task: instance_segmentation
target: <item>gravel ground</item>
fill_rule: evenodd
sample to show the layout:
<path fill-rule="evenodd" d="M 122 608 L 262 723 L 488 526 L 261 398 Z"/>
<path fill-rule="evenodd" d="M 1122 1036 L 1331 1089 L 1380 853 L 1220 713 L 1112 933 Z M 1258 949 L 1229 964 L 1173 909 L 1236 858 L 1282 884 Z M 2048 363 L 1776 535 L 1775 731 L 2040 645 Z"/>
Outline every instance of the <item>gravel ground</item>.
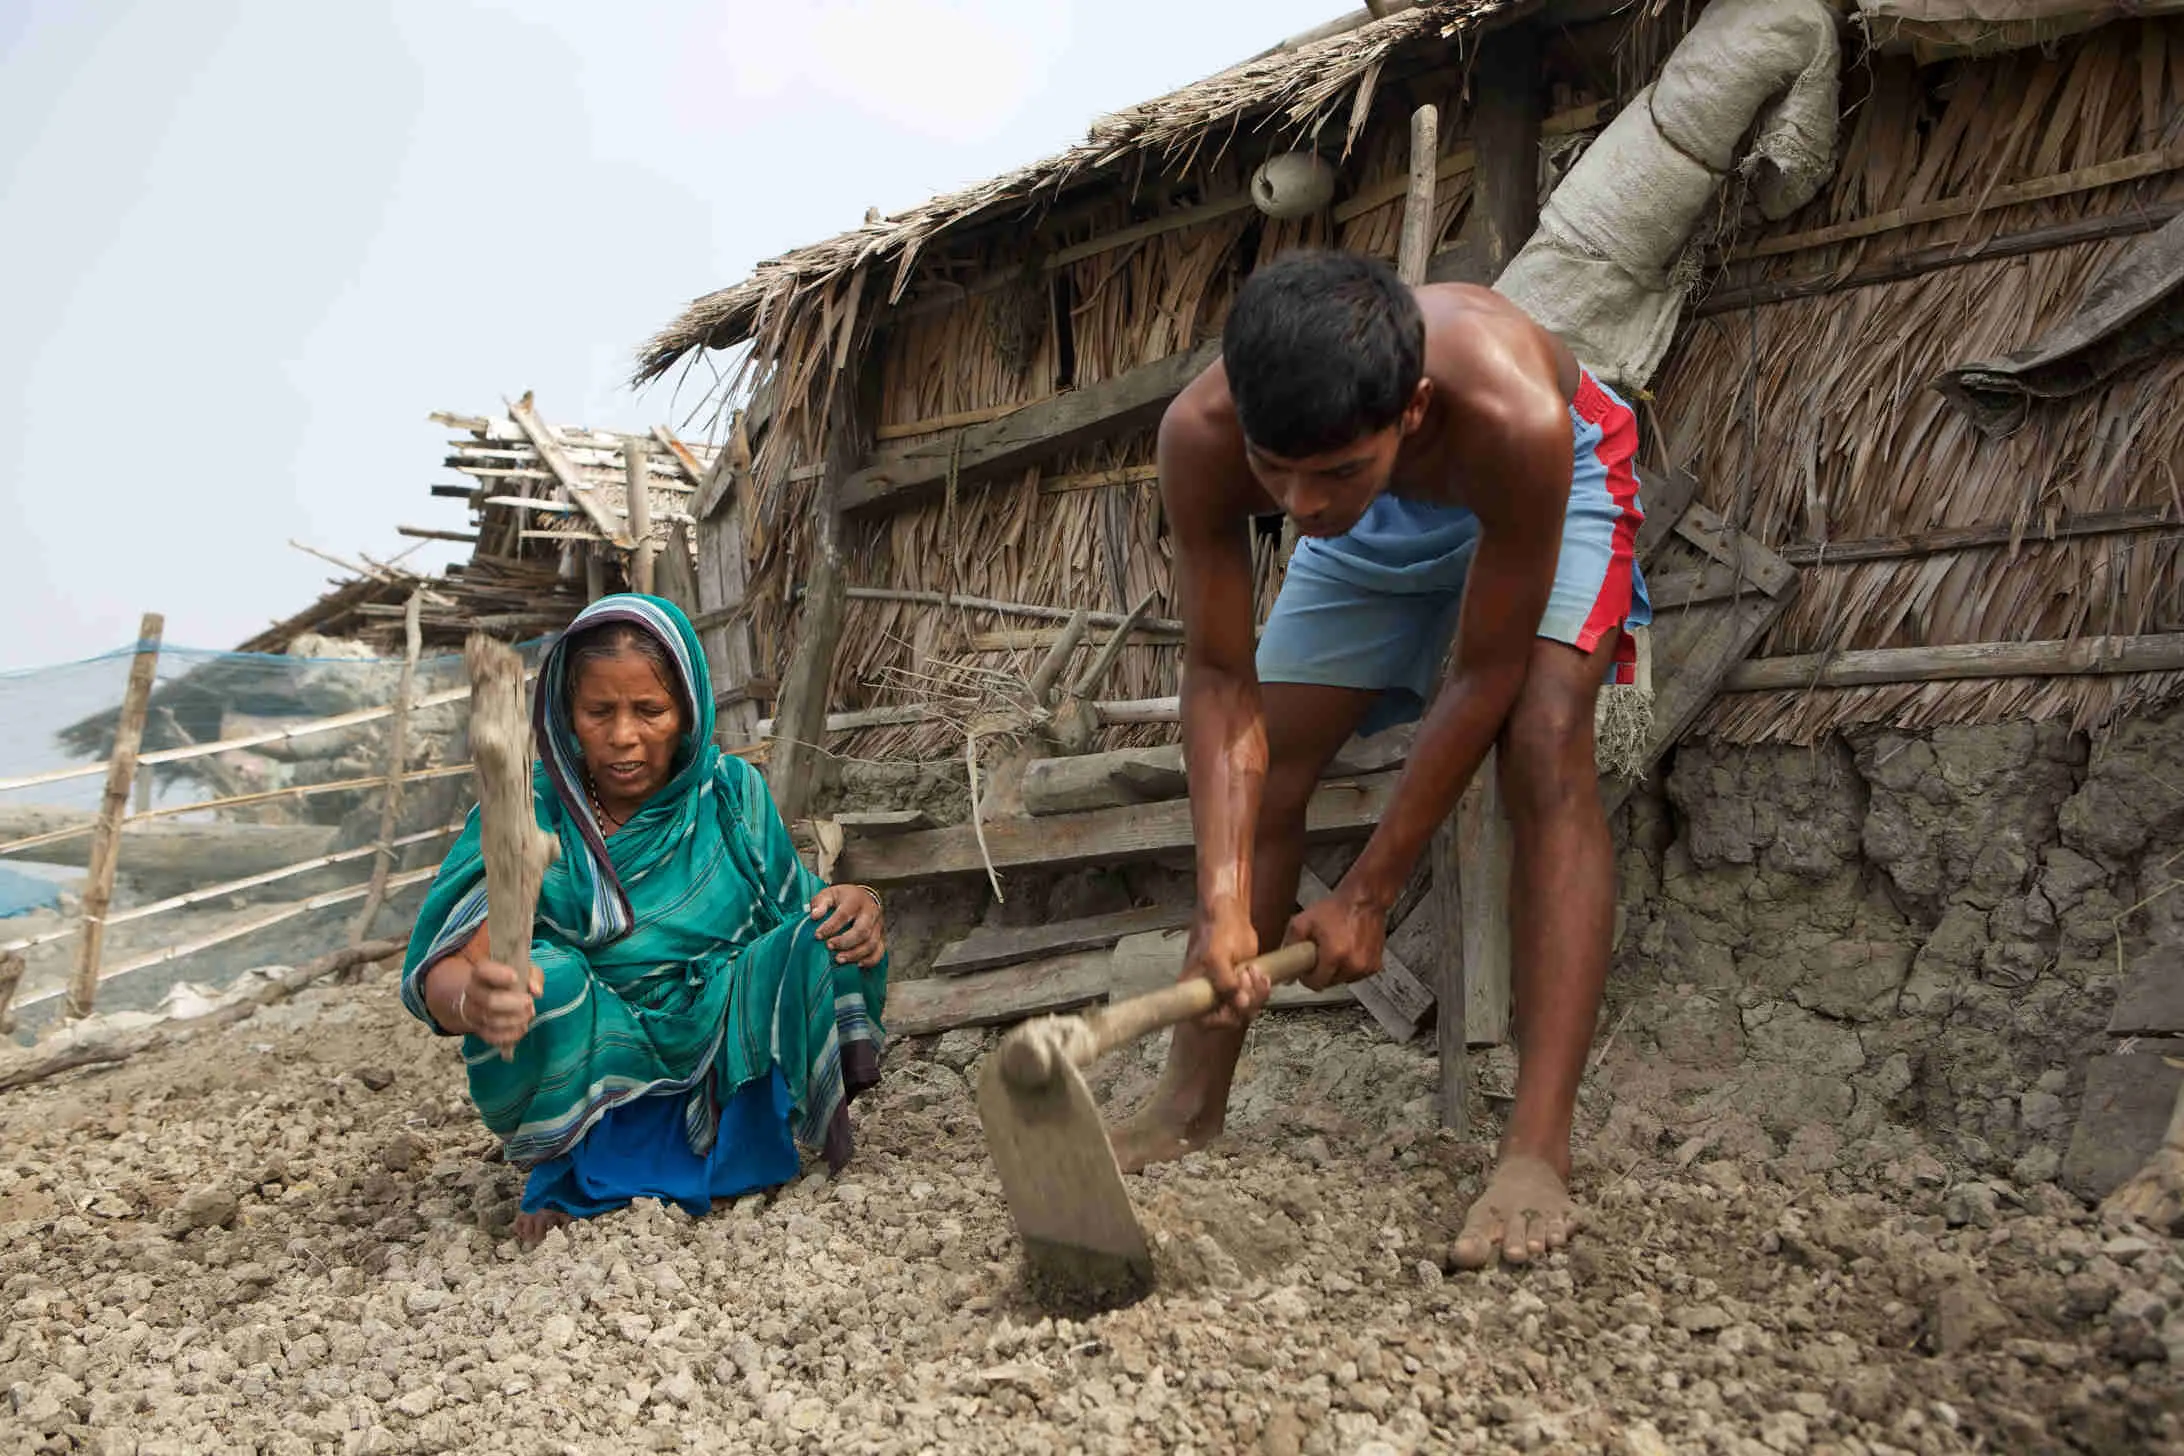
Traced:
<path fill-rule="evenodd" d="M 505 1237 L 519 1183 L 468 1110 L 452 1049 L 407 1021 L 384 976 L 320 989 L 233 1028 L 127 1065 L 0 1097 L 0 1452 L 693 1450 L 1362 1452 L 2184 1452 L 2184 1256 L 2172 1241 L 2103 1225 L 2054 1188 L 1960 1181 L 1909 1136 L 1837 1164 L 1663 1156 L 1658 1121 L 1638 1148 L 1601 1088 L 1588 1088 L 1578 1184 L 1595 1220 L 1573 1249 L 1519 1273 L 1445 1274 L 1440 1255 L 1485 1166 L 1481 1151 L 1429 1130 L 1430 1049 L 1388 1046 L 1354 1013 L 1281 1013 L 1263 1020 L 1243 1073 L 1232 1137 L 1135 1185 L 1164 1270 L 1160 1291 L 1132 1308 L 1079 1320 L 1049 1318 L 1027 1300 L 965 1079 L 985 1041 L 969 1032 L 897 1048 L 881 1091 L 859 1105 L 860 1155 L 839 1182 L 817 1177 L 697 1220 L 651 1205 L 554 1234 L 528 1254 Z M 1132 1098 L 1156 1066 L 1149 1046 L 1103 1074 L 1108 1092 Z"/>

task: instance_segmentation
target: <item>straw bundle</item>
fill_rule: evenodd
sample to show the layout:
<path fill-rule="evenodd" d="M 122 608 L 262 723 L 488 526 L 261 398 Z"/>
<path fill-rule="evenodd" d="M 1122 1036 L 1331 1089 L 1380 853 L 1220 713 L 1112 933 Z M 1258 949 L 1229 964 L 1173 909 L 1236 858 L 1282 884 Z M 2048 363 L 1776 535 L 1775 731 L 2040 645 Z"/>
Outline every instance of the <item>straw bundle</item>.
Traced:
<path fill-rule="evenodd" d="M 1675 441 L 1695 457 L 1707 500 L 1771 545 L 1896 536 L 1938 527 L 2009 523 L 2033 538 L 2064 515 L 2172 502 L 2178 488 L 2172 463 L 2184 442 L 2184 360 L 2160 360 L 2088 393 L 2041 407 L 2014 437 L 1986 439 L 1929 384 L 1960 361 L 2009 353 L 2070 314 L 2128 239 L 2117 238 L 1948 268 L 1908 279 L 1716 314 L 1691 323 L 1654 387 Z M 1785 235 L 2082 168 L 2176 141 L 2184 129 L 2184 22 L 2114 25 L 2056 49 L 1918 69 L 1892 57 L 1875 63 L 1863 102 L 1851 97 L 1844 162 L 1832 186 L 1800 214 L 1768 231 Z M 1800 599 L 1760 647 L 1761 654 L 2175 630 L 2184 620 L 2184 555 L 2174 534 L 2106 536 L 1832 566 L 1809 567 Z M 2177 691 L 2176 674 L 1977 682 L 1738 695 L 1719 701 L 1698 727 L 1726 738 L 1810 742 L 1829 730 L 1882 721 L 1908 726 L 2031 716 L 2091 725 Z M 1977 241 L 2184 195 L 2184 176 L 2169 174 L 1733 265 L 1735 284 L 1849 271 L 1903 252 Z"/>

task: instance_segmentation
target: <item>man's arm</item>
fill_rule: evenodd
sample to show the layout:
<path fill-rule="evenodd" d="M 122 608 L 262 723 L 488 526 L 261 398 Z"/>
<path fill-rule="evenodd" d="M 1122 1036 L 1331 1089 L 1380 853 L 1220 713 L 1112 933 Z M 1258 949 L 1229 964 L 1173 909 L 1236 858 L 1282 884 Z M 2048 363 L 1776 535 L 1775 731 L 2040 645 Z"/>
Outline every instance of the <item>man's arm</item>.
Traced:
<path fill-rule="evenodd" d="M 1238 473 L 1246 472 L 1239 445 L 1226 440 L 1190 391 L 1171 407 L 1158 434 L 1157 459 L 1164 505 L 1176 550 L 1174 576 L 1185 637 L 1181 713 L 1196 853 L 1198 906 L 1183 975 L 1210 979 L 1228 1004 L 1208 1020 L 1218 1024 L 1241 1024 L 1246 992 L 1233 969 L 1259 952 L 1251 921 L 1253 845 L 1268 762 L 1267 738 L 1255 664 L 1253 588 L 1249 512 L 1238 504 Z"/>
<path fill-rule="evenodd" d="M 1449 677 L 1426 715 L 1383 819 L 1333 897 L 1356 925 L 1349 946 L 1322 944 L 1322 966 L 1313 980 L 1351 979 L 1379 969 L 1384 918 L 1438 825 L 1450 812 L 1497 737 L 1523 685 L 1536 634 L 1550 595 L 1558 559 L 1572 467 L 1567 407 L 1557 392 L 1542 385 L 1511 392 L 1489 419 L 1465 424 L 1496 447 L 1473 458 L 1492 473 L 1480 473 L 1480 537 L 1467 578 Z"/>

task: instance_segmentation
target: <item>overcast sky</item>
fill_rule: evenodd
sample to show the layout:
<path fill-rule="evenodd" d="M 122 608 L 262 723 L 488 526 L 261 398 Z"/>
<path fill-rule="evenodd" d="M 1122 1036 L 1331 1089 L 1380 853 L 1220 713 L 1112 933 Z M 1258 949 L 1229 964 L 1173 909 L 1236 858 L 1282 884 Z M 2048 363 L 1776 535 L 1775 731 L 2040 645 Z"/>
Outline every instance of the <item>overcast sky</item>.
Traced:
<path fill-rule="evenodd" d="M 550 421 L 618 428 L 649 427 L 676 408 L 665 383 L 637 396 L 623 386 L 637 345 L 692 297 L 743 278 L 763 258 L 1025 162 L 1077 141 L 1093 117 L 1194 80 L 1343 11 L 1343 0 L 1081 0 L 622 0 L 352 0 L 336 5 L 274 0 L 0 0 L 0 471 L 13 509 L 0 574 L 0 670 L 69 660 L 132 642 L 141 611 L 164 611 L 172 643 L 225 648 L 308 603 L 330 569 L 286 545 L 291 538 L 341 554 L 405 550 L 397 524 L 463 527 L 461 503 L 430 498 L 445 438 L 429 411 L 485 412 L 530 388 Z M 438 562 L 461 548 L 427 546 L 410 561 Z"/>

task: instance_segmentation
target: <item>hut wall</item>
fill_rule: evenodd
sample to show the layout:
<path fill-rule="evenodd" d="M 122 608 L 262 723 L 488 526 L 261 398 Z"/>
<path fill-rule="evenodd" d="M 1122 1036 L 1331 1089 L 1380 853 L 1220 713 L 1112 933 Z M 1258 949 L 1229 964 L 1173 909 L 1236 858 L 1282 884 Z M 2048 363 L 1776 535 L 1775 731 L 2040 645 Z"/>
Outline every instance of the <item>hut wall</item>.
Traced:
<path fill-rule="evenodd" d="M 1990 440 L 1930 385 L 1946 368 L 2019 349 L 2071 312 L 2132 236 L 1929 271 L 1903 280 L 1707 314 L 1691 323 L 1653 388 L 1679 447 L 1694 455 L 1704 498 L 1769 544 L 1843 542 L 1949 527 L 2008 524 L 2034 536 L 2063 515 L 2176 503 L 2184 357 L 2159 360 L 2074 399 L 2038 406 L 2016 435 Z M 2113 25 L 2055 48 L 1916 68 L 1906 58 L 1880 58 L 1850 75 L 1841 166 L 1831 186 L 1803 212 L 1759 236 L 1786 235 L 2074 170 L 2177 143 L 2184 121 L 2184 21 Z M 2110 535 L 1807 568 L 1801 598 L 1760 647 L 1761 654 L 2174 631 L 2184 626 L 2184 539 L 2173 532 Z M 2184 691 L 2184 674 L 2147 674 L 1732 695 L 1716 702 L 1698 731 L 1734 740 L 1812 743 L 1831 730 L 1886 721 L 1901 727 L 2058 718 L 2083 728 Z M 1963 245 L 2184 197 L 2184 176 L 2172 173 L 1772 257 L 1730 269 L 1716 287 L 1846 274 L 1913 251 Z"/>

